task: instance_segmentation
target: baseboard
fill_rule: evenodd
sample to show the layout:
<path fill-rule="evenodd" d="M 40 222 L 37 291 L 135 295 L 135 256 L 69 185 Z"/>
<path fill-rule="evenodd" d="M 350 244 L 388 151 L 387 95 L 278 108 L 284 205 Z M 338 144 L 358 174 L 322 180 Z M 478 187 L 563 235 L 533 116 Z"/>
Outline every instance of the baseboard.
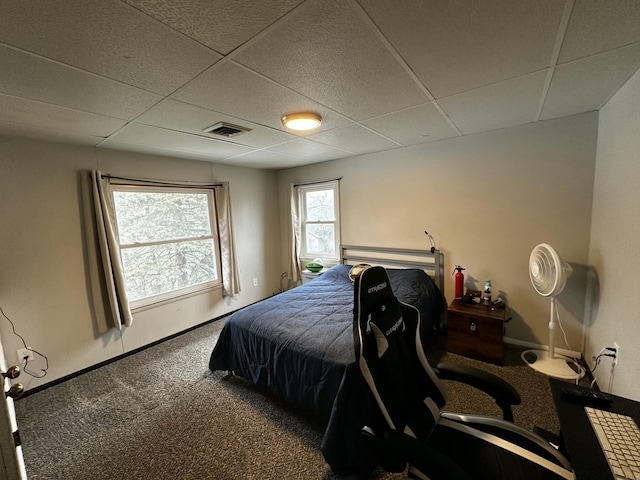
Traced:
<path fill-rule="evenodd" d="M 28 396 L 64 382 L 104 366 L 115 362 L 126 357 L 133 355 L 149 348 L 190 332 L 198 328 L 202 327 L 215 321 L 220 320 L 234 313 L 234 311 L 222 315 L 168 336 L 145 345 L 128 352 L 123 353 L 111 358 L 61 377 L 46 383 L 40 385 L 25 391 L 17 400 Z"/>

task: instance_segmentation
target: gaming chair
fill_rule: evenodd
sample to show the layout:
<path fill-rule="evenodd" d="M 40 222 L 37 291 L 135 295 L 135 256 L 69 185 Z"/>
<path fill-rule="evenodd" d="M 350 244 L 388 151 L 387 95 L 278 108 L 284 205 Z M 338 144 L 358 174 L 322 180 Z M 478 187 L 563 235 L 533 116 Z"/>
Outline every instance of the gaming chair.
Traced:
<path fill-rule="evenodd" d="M 369 267 L 354 280 L 354 341 L 356 360 L 369 391 L 374 414 L 367 425 L 363 426 L 363 434 L 374 444 L 382 467 L 387 471 L 402 472 L 408 467 L 409 478 L 438 480 L 443 479 L 574 479 L 569 462 L 544 439 L 503 419 L 441 412 L 448 399 L 442 383 L 426 359 L 420 332 L 420 316 L 417 308 L 400 302 L 394 295 L 386 271 L 383 267 Z M 487 376 L 487 371 L 474 378 L 471 368 L 462 375 L 473 379 L 470 383 L 477 387 Z M 513 391 L 508 389 L 507 396 L 513 397 Z"/>

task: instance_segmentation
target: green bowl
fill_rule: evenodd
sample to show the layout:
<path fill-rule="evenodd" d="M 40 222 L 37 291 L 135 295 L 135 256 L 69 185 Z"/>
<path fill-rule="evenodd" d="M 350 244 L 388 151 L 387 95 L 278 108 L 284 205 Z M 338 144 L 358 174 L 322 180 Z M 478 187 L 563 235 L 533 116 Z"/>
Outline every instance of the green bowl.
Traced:
<path fill-rule="evenodd" d="M 316 263 L 311 262 L 306 265 L 306 269 L 310 271 L 311 272 L 315 273 L 319 272 L 323 269 L 323 265 Z"/>

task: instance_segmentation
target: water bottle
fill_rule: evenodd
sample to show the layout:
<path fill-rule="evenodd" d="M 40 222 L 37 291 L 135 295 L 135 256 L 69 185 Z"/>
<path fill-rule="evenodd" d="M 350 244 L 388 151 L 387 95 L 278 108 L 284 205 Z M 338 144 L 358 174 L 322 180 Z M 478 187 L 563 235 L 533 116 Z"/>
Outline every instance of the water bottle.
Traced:
<path fill-rule="evenodd" d="M 491 280 L 486 280 L 485 283 L 483 294 L 483 304 L 487 306 L 491 306 Z"/>

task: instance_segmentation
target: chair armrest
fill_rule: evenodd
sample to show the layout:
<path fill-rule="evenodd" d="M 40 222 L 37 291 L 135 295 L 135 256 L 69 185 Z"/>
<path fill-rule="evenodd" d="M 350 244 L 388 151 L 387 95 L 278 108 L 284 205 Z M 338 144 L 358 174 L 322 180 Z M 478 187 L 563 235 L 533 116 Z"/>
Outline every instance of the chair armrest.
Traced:
<path fill-rule="evenodd" d="M 503 412 L 503 419 L 513 421 L 513 415 L 511 409 L 511 405 L 521 405 L 521 398 L 516 389 L 503 379 L 486 371 L 470 366 L 446 362 L 438 364 L 435 370 L 436 375 L 443 380 L 452 380 L 467 384 L 484 392 L 494 399 Z"/>

